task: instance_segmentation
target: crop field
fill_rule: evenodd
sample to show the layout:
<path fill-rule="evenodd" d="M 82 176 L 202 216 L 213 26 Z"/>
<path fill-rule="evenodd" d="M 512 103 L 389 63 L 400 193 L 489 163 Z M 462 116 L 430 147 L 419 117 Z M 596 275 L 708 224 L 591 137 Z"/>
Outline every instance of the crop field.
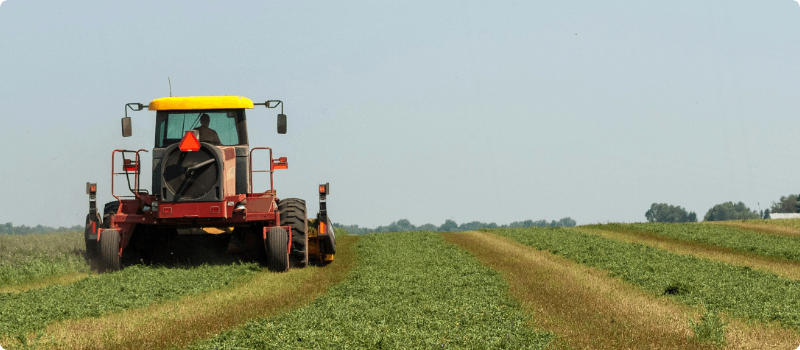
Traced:
<path fill-rule="evenodd" d="M 363 236 L 340 235 L 337 257 L 331 265 L 273 273 L 254 263 L 233 263 L 176 267 L 132 266 L 115 273 L 90 273 L 82 255 L 82 236 L 71 234 L 0 236 L 0 262 L 6 277 L 0 285 L 0 346 L 9 349 L 349 349 L 584 349 L 796 349 L 800 341 L 800 274 L 782 273 L 798 262 L 789 248 L 797 245 L 800 237 L 766 233 L 729 224 L 616 224 L 561 228 L 490 229 L 460 233 L 413 232 L 372 234 Z M 767 264 L 788 264 L 772 271 Z M 758 227 L 771 225 L 754 221 Z"/>
<path fill-rule="evenodd" d="M 49 277 L 80 276 L 90 270 L 83 256 L 84 248 L 83 233 L 71 232 L 67 233 L 17 235 L 0 235 L 0 292 L 14 289 L 14 287 L 33 281 L 40 281 Z"/>
<path fill-rule="evenodd" d="M 796 237 L 790 237 L 779 235 L 773 235 L 738 227 L 727 225 L 699 223 L 678 224 L 662 223 L 649 223 L 645 224 L 612 224 L 591 226 L 587 227 L 613 231 L 650 233 L 682 240 L 698 242 L 744 252 L 796 261 L 800 261 L 800 239 Z M 759 220 L 763 222 L 770 220 Z M 751 223 L 755 225 L 763 225 L 759 224 Z"/>

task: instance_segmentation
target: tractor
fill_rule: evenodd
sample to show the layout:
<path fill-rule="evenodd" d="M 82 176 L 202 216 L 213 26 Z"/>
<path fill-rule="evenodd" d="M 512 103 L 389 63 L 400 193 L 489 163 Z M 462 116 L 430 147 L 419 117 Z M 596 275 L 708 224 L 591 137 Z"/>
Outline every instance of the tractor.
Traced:
<path fill-rule="evenodd" d="M 260 106 L 282 109 L 277 119 L 277 133 L 286 134 L 287 121 L 281 100 L 269 100 L 259 104 L 239 96 L 204 96 L 199 97 L 167 97 L 155 99 L 148 104 L 132 103 L 125 104 L 125 116 L 122 120 L 122 137 L 132 136 L 132 126 L 128 111 L 140 111 L 145 108 L 156 112 L 155 142 L 152 152 L 152 186 L 150 191 L 140 188 L 141 160 L 146 149 L 131 150 L 115 149 L 111 155 L 111 194 L 116 200 L 106 203 L 101 213 L 96 204 L 97 183 L 87 183 L 86 191 L 89 196 L 89 213 L 86 218 L 85 239 L 87 256 L 95 269 L 101 272 L 116 271 L 130 264 L 181 261 L 192 263 L 191 258 L 201 248 L 217 254 L 243 254 L 257 259 L 273 271 L 286 271 L 291 267 L 303 268 L 310 263 L 324 265 L 332 261 L 336 250 L 335 233 L 327 212 L 326 197 L 329 193 L 329 183 L 319 185 L 320 212 L 310 221 L 305 201 L 298 198 L 279 198 L 274 187 L 273 174 L 276 170 L 288 169 L 287 157 L 274 157 L 270 147 L 249 147 L 245 110 Z M 269 173 L 269 190 L 256 192 L 253 185 L 253 173 Z M 268 156 L 268 168 L 253 169 L 253 152 L 261 152 L 258 160 Z M 124 177 L 130 193 L 116 194 L 114 183 Z"/>

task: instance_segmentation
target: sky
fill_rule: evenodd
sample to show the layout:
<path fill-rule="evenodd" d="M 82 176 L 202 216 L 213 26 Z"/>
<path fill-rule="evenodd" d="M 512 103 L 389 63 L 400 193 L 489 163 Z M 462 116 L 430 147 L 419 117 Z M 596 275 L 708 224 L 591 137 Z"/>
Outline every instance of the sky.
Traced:
<path fill-rule="evenodd" d="M 329 181 L 328 210 L 334 222 L 372 227 L 407 218 L 414 224 L 481 221 L 502 224 L 529 219 L 557 220 L 569 216 L 580 224 L 643 221 L 652 202 L 679 205 L 702 216 L 716 203 L 741 201 L 756 211 L 785 195 L 800 193 L 800 161 L 795 160 L 800 139 L 800 7 L 795 0 L 623 1 L 350 1 L 336 4 L 322 1 L 61 1 L 9 0 L 0 2 L 0 143 L 1 223 L 58 226 L 82 225 L 89 206 L 84 183 L 98 182 L 98 203 L 111 201 L 111 152 L 115 149 L 153 149 L 155 112 L 132 112 L 133 137 L 121 138 L 120 123 L 126 102 L 146 103 L 171 93 L 176 96 L 241 95 L 256 101 L 282 99 L 289 122 L 287 135 L 276 134 L 276 110 L 260 108 L 247 111 L 251 146 L 268 146 L 289 159 L 289 169 L 274 174 L 279 197 L 305 198 L 312 213 L 318 209 L 316 186 Z M 142 167 L 150 170 L 151 156 L 147 152 Z M 150 188 L 149 176 L 145 175 L 141 187 Z"/>

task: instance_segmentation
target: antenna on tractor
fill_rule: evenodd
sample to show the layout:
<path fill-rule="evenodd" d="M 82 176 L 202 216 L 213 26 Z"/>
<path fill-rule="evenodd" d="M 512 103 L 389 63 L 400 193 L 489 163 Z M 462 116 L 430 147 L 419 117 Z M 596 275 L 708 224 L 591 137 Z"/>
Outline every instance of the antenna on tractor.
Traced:
<path fill-rule="evenodd" d="M 169 87 L 170 97 L 172 97 L 171 86 L 171 82 L 169 76 L 168 79 Z"/>

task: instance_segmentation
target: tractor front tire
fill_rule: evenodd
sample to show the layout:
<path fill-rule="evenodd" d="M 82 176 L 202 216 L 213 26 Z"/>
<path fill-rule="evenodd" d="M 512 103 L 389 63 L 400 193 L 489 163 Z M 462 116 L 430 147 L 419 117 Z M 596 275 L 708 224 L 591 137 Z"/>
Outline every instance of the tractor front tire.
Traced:
<path fill-rule="evenodd" d="M 100 239 L 97 243 L 97 250 L 98 258 L 97 267 L 99 272 L 113 271 L 117 271 L 121 269 L 121 264 L 119 255 L 120 237 L 119 231 L 111 230 L 111 217 L 119 211 L 120 202 L 116 200 L 107 203 L 104 205 L 102 226 L 105 230 L 100 235 Z M 105 243 L 104 245 L 104 239 L 106 239 Z"/>
<path fill-rule="evenodd" d="M 121 264 L 119 253 L 120 245 L 120 234 L 118 230 L 112 229 L 106 229 L 100 234 L 99 249 L 99 268 L 101 272 L 111 272 L 120 270 Z"/>
<path fill-rule="evenodd" d="M 306 205 L 304 200 L 296 198 L 288 198 L 279 201 L 278 205 L 278 209 L 280 213 L 280 226 L 291 226 L 292 240 L 290 255 L 290 261 L 291 267 L 305 268 L 308 263 L 308 221 Z"/>
<path fill-rule="evenodd" d="M 276 272 L 284 272 L 289 269 L 288 232 L 281 227 L 272 227 L 268 232 L 264 242 L 267 255 L 267 265 L 270 270 Z"/>

